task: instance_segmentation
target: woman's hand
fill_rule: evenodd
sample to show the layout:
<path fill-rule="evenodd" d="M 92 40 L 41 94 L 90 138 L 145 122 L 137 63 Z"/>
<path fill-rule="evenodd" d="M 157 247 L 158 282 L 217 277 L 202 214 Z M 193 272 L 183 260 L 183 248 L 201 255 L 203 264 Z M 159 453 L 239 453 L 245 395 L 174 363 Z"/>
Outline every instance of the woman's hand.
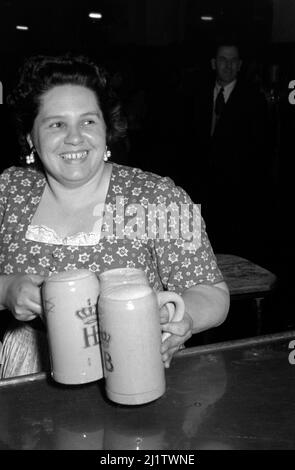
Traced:
<path fill-rule="evenodd" d="M 193 321 L 189 314 L 185 313 L 181 321 L 172 322 L 166 322 L 170 319 L 168 313 L 166 309 L 161 309 L 160 316 L 161 327 L 163 332 L 169 332 L 171 335 L 167 339 L 162 342 L 161 349 L 162 359 L 164 363 L 166 368 L 170 368 L 169 367 L 173 356 L 192 335 Z"/>
<path fill-rule="evenodd" d="M 13 275 L 1 276 L 1 305 L 5 308 L 9 309 L 17 320 L 22 321 L 30 321 L 42 314 L 42 307 L 40 287 L 44 279 L 41 275 Z"/>

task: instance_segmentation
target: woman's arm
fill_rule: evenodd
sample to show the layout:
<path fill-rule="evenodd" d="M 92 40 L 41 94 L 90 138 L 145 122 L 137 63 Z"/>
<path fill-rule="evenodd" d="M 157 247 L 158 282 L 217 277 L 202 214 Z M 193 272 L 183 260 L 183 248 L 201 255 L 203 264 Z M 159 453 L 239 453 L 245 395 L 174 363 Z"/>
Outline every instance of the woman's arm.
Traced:
<path fill-rule="evenodd" d="M 192 319 L 192 333 L 198 333 L 211 328 L 218 326 L 225 320 L 229 310 L 230 301 L 228 288 L 225 282 L 220 282 L 214 285 L 202 284 L 194 286 L 186 290 L 182 296 L 185 303 L 185 307 L 186 311 Z"/>
<path fill-rule="evenodd" d="M 228 313 L 230 301 L 228 288 L 225 282 L 220 282 L 214 285 L 200 284 L 193 286 L 185 291 L 182 296 L 185 304 L 185 314 L 182 320 L 178 322 L 165 323 L 165 312 L 161 313 L 161 320 L 163 331 L 171 333 L 171 336 L 163 342 L 161 350 L 163 362 L 165 363 L 165 367 L 169 367 L 173 355 L 194 333 L 198 333 L 217 326 L 221 324 L 225 319 Z"/>

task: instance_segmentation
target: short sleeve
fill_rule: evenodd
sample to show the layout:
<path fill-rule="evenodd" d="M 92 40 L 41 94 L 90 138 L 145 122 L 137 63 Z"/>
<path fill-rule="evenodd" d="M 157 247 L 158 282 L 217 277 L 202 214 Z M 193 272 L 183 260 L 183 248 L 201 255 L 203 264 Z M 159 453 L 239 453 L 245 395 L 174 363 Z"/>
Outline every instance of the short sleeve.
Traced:
<path fill-rule="evenodd" d="M 15 169 L 16 168 L 12 167 L 5 170 L 4 171 L 0 176 L 0 227 L 2 224 L 3 218 L 5 211 L 7 203 L 8 198 L 7 196 L 9 192 L 9 187 L 10 189 L 12 179 L 12 175 Z"/>
<path fill-rule="evenodd" d="M 154 199 L 154 211 L 158 212 L 153 216 L 149 215 L 155 222 L 152 232 L 154 235 L 153 239 L 154 255 L 156 257 L 158 270 L 164 289 L 175 291 L 181 293 L 188 288 L 202 283 L 212 285 L 224 280 L 218 265 L 206 232 L 206 227 L 198 205 L 193 203 L 188 195 L 182 188 L 175 186 L 170 178 L 164 178 L 157 186 Z"/>

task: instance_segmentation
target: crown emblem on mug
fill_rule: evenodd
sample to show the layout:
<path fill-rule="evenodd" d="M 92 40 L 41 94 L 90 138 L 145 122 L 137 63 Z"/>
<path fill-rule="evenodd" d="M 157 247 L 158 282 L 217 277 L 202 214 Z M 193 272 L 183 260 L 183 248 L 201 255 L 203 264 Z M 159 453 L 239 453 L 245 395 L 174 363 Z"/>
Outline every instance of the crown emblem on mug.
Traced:
<path fill-rule="evenodd" d="M 96 322 L 97 322 L 96 307 L 96 305 L 91 305 L 91 301 L 89 298 L 87 301 L 88 306 L 76 311 L 76 316 L 77 314 L 78 318 L 82 320 L 84 324 L 90 324 Z"/>

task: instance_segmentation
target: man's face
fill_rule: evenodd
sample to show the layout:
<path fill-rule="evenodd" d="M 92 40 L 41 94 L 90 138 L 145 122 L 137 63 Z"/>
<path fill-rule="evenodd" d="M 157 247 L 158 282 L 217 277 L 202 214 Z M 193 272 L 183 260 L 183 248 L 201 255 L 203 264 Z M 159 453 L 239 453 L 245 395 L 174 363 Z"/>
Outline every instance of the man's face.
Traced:
<path fill-rule="evenodd" d="M 242 62 L 239 57 L 239 53 L 237 47 L 233 46 L 223 46 L 218 48 L 217 52 L 216 57 L 211 60 L 212 69 L 216 71 L 216 78 L 219 83 L 224 86 L 230 83 L 237 78 L 238 73 L 241 67 Z"/>

